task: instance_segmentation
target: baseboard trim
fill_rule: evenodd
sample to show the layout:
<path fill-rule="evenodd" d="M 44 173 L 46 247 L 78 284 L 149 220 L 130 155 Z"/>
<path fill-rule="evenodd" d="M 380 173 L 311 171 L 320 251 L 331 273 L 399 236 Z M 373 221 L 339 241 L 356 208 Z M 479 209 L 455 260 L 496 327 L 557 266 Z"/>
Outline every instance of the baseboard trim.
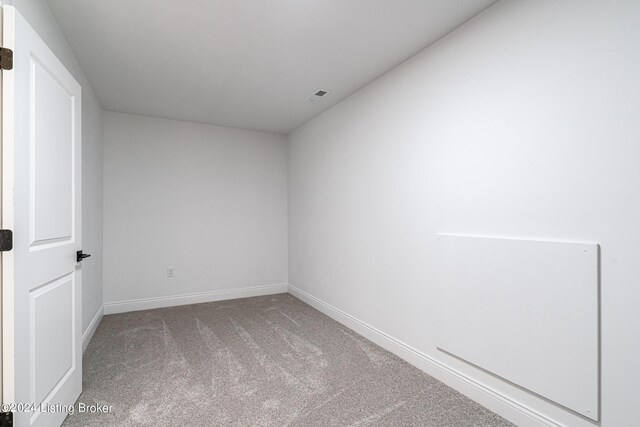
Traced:
<path fill-rule="evenodd" d="M 206 292 L 160 297 L 150 298 L 104 303 L 104 314 L 113 314 L 151 309 L 193 304 L 233 299 L 275 294 L 288 292 L 288 288 L 287 284 L 270 285 Z"/>
<path fill-rule="evenodd" d="M 101 320 L 104 315 L 105 308 L 103 303 L 96 313 L 89 325 L 87 329 L 83 334 L 82 339 L 82 352 L 84 353 L 96 330 Z"/>
<path fill-rule="evenodd" d="M 414 348 L 343 311 L 290 284 L 287 289 L 289 293 L 337 321 L 350 328 L 423 371 L 455 389 L 519 426 L 529 426 L 534 427 L 547 426 L 558 427 L 563 425 L 558 422 L 484 384 Z"/>

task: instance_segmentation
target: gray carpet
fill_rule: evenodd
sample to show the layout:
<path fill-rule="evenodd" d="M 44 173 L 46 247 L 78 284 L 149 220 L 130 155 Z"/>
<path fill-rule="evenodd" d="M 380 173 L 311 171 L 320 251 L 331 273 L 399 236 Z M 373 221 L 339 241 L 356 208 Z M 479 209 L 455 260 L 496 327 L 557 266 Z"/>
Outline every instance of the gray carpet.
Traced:
<path fill-rule="evenodd" d="M 139 426 L 143 425 L 234 426 L 511 426 L 507 421 L 288 294 L 276 295 L 104 316 L 84 356 L 84 390 L 78 402 L 111 405 L 114 411 L 106 414 L 72 414 L 65 421 L 65 426 Z"/>

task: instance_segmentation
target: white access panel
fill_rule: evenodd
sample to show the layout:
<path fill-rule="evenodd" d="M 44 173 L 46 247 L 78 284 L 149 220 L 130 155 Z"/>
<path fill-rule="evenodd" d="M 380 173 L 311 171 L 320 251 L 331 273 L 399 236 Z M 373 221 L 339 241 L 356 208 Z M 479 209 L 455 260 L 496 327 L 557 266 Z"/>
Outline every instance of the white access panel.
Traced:
<path fill-rule="evenodd" d="M 438 235 L 439 253 L 439 291 L 443 297 L 442 336 L 438 348 L 521 387 L 591 419 L 599 420 L 599 250 L 598 244 L 555 242 L 445 235 Z"/>

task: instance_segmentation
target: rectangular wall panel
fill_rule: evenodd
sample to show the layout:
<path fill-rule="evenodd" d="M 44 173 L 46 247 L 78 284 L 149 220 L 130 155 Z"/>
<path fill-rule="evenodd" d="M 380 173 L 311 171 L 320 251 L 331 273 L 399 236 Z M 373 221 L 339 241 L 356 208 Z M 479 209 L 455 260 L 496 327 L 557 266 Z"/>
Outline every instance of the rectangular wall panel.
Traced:
<path fill-rule="evenodd" d="M 442 235 L 438 235 L 440 259 L 439 290 L 443 296 L 442 335 L 438 348 L 569 409 L 593 419 L 598 420 L 599 378 L 599 299 L 598 244 L 588 244 Z"/>

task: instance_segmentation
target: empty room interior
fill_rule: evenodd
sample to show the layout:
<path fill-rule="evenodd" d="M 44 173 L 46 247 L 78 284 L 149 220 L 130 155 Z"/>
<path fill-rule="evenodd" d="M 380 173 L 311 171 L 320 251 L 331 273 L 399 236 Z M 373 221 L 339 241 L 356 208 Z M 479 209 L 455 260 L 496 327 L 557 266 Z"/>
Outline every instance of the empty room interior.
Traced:
<path fill-rule="evenodd" d="M 1 426 L 503 426 L 636 427 L 640 419 L 640 0 L 189 0 L 185 1 L 1 0 L 2 16 L 2 180 L 0 248 L 2 256 Z"/>

